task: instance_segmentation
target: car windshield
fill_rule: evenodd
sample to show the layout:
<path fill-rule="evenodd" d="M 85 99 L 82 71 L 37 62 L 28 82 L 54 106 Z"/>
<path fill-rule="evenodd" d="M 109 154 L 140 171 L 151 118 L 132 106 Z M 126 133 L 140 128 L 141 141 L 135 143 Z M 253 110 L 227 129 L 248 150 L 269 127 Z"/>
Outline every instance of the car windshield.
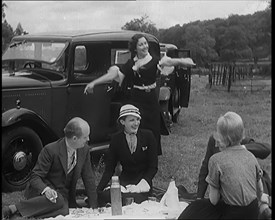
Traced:
<path fill-rule="evenodd" d="M 15 69 L 19 69 L 31 66 L 36 67 L 55 70 L 58 71 L 63 71 L 65 63 L 64 60 L 65 59 L 64 52 L 68 44 L 67 42 L 54 42 L 23 40 L 21 41 L 14 41 L 10 44 L 8 48 L 2 56 L 2 67 L 3 69 L 6 63 L 6 66 L 8 62 L 13 61 L 15 64 Z"/>
<path fill-rule="evenodd" d="M 66 47 L 66 42 L 47 42 L 27 41 L 23 40 L 25 41 L 13 41 L 5 52 L 2 57 L 2 60 L 14 60 L 19 59 L 43 61 L 45 62 L 52 63 L 56 61 L 56 60 L 64 50 Z"/>

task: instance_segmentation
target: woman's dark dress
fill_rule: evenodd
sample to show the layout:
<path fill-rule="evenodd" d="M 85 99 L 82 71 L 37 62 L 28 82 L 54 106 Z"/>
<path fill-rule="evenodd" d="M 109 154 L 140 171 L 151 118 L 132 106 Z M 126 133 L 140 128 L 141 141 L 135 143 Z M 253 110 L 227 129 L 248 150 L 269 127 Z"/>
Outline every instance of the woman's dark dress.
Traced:
<path fill-rule="evenodd" d="M 139 108 L 142 117 L 141 121 L 140 128 L 143 128 L 151 130 L 156 138 L 158 155 L 162 154 L 160 137 L 161 111 L 158 101 L 157 94 L 154 88 L 149 91 L 147 91 L 134 88 L 131 90 L 128 103 L 132 104 Z M 134 72 L 132 68 L 135 64 L 133 60 L 129 59 L 126 64 L 124 64 L 120 69 L 125 76 L 124 82 L 125 81 L 128 87 L 133 87 L 133 85 L 142 86 L 147 86 L 152 84 L 156 82 L 157 67 L 159 60 L 153 57 L 148 63 L 139 68 L 138 72 Z"/>

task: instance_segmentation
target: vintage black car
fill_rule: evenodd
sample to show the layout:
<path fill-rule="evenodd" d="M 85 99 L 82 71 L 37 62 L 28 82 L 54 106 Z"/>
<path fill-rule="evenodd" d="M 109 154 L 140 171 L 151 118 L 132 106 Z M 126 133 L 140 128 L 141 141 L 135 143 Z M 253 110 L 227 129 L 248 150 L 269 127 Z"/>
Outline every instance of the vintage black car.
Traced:
<path fill-rule="evenodd" d="M 114 64 L 119 65 L 124 63 L 131 57 L 128 48 L 128 41 L 137 32 L 129 31 L 96 31 L 82 32 L 78 31 L 74 33 L 34 34 L 14 37 L 8 48 L 2 56 L 2 191 L 23 190 L 29 178 L 30 172 L 34 166 L 40 151 L 45 145 L 63 136 L 63 129 L 66 123 L 75 115 L 87 120 L 91 127 L 90 145 L 92 155 L 100 154 L 108 148 L 110 137 L 118 129 L 116 121 L 123 97 L 124 91 L 114 82 L 96 86 L 93 94 L 84 95 L 84 87 L 91 81 L 106 73 L 109 67 Z M 160 47 L 158 39 L 150 34 L 146 34 L 149 40 L 151 54 L 160 58 Z M 159 76 L 158 83 L 158 88 L 172 86 L 173 82 L 160 85 L 161 81 Z M 170 103 L 170 97 L 166 100 Z"/>
<path fill-rule="evenodd" d="M 191 80 L 191 67 L 183 67 L 177 66 L 175 67 L 164 67 L 161 73 L 161 78 L 159 98 L 160 106 L 161 104 L 168 128 L 174 123 L 178 121 L 179 113 L 180 115 L 181 108 L 187 108 L 189 103 L 190 92 Z M 164 55 L 173 58 L 181 58 L 181 57 L 185 58 L 191 56 L 190 50 L 184 49 L 178 49 L 176 45 L 164 43 L 160 43 L 161 59 Z"/>

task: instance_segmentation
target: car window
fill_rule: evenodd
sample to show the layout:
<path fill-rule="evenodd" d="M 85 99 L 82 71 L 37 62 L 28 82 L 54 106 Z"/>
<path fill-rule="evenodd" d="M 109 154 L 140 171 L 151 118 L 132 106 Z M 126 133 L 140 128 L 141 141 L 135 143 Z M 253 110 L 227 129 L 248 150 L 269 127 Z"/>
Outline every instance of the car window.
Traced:
<path fill-rule="evenodd" d="M 87 60 L 86 47 L 82 45 L 78 45 L 80 46 L 76 46 L 75 50 L 74 65 L 74 70 L 77 71 L 83 70 L 87 69 Z"/>
<path fill-rule="evenodd" d="M 2 57 L 2 60 L 29 60 L 40 61 L 49 63 L 53 63 L 61 56 L 62 52 L 66 49 L 68 43 L 64 42 L 48 42 L 28 41 L 24 40 L 22 41 L 16 41 L 11 43 L 9 47 L 5 52 Z"/>
<path fill-rule="evenodd" d="M 166 52 L 161 52 L 161 58 L 165 56 L 166 54 Z"/>
<path fill-rule="evenodd" d="M 119 64 L 123 64 L 127 62 L 127 60 L 131 58 L 131 54 L 129 50 L 127 49 L 121 49 L 115 48 L 111 50 L 111 65 Z"/>
<path fill-rule="evenodd" d="M 27 40 L 22 40 L 20 41 L 13 41 L 5 52 L 2 57 L 2 68 L 9 69 L 13 71 L 17 71 L 25 69 L 35 68 L 37 73 L 45 75 L 45 70 L 53 70 L 54 72 L 58 72 L 63 74 L 65 70 L 65 53 L 68 43 L 66 42 L 41 41 Z"/>
<path fill-rule="evenodd" d="M 64 72 L 65 70 L 65 53 L 63 53 L 60 58 L 59 58 L 53 63 L 52 64 L 44 63 L 41 64 L 43 69 L 47 69 L 54 70 L 60 72 Z"/>
<path fill-rule="evenodd" d="M 86 80 L 90 80 L 98 77 L 106 73 L 111 64 L 110 58 L 111 52 L 110 45 L 107 41 L 106 43 L 92 42 L 93 43 L 88 43 L 84 45 L 78 45 L 75 47 L 74 68 L 74 78 L 78 81 Z"/>

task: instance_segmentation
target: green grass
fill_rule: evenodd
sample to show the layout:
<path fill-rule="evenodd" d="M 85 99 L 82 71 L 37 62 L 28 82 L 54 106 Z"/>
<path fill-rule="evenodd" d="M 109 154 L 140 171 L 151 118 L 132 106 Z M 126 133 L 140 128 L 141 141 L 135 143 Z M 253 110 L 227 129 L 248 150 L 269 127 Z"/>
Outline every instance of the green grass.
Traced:
<path fill-rule="evenodd" d="M 163 155 L 159 157 L 159 169 L 153 181 L 155 186 L 166 189 L 169 183 L 169 178 L 172 174 L 175 177 L 177 185 L 182 184 L 191 192 L 196 192 L 199 171 L 201 163 L 205 153 L 208 139 L 215 129 L 218 117 L 228 111 L 234 111 L 239 114 L 243 118 L 246 129 L 246 136 L 251 137 L 260 142 L 271 143 L 271 80 L 258 81 L 254 80 L 253 82 L 256 86 L 252 87 L 252 93 L 249 85 L 251 80 L 239 81 L 232 85 L 230 94 L 225 87 L 219 86 L 215 86 L 209 89 L 208 80 L 208 76 L 201 76 L 193 75 L 192 80 L 190 102 L 188 108 L 183 108 L 179 117 L 179 123 L 173 124 L 170 136 L 162 136 L 162 141 Z M 2 205 L 11 204 L 23 198 L 22 192 L 8 194 L 2 193 Z M 259 160 L 260 165 L 269 171 L 268 172 L 271 176 L 271 155 L 266 160 Z M 96 168 L 97 184 L 101 176 L 103 169 L 102 164 Z M 80 181 L 78 186 L 82 187 L 82 182 Z"/>
<path fill-rule="evenodd" d="M 247 91 L 239 84 L 248 84 L 250 80 L 236 82 L 231 88 L 231 92 L 227 93 L 227 88 L 220 86 L 215 86 L 210 89 L 207 83 L 208 77 L 194 75 L 192 79 L 191 93 L 189 107 L 182 109 L 178 123 L 173 125 L 172 134 L 162 137 L 163 149 L 163 156 L 160 157 L 159 164 L 159 171 L 155 178 L 154 184 L 166 188 L 168 184 L 170 175 L 175 175 L 177 184 L 182 184 L 191 192 L 196 192 L 199 171 L 201 163 L 205 153 L 208 139 L 215 129 L 218 117 L 228 111 L 234 111 L 239 114 L 243 118 L 246 129 L 246 136 L 251 137 L 260 142 L 271 143 L 271 94 L 270 79 L 261 84 L 263 88 L 260 90 L 256 87 L 257 90 Z M 259 160 L 260 164 L 266 168 L 271 175 L 271 155 L 266 160 Z"/>

